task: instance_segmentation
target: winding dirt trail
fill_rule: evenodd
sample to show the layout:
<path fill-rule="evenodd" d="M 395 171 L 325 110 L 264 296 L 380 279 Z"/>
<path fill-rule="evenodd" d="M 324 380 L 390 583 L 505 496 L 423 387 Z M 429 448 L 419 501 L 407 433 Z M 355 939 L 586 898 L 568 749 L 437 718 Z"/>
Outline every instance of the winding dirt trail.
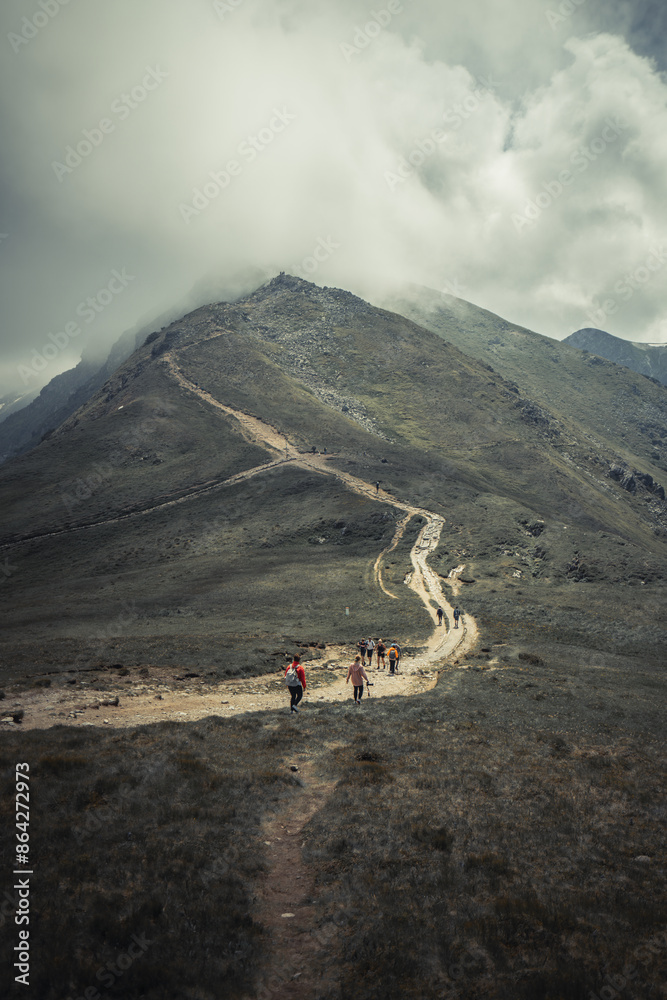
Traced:
<path fill-rule="evenodd" d="M 398 544 L 413 516 L 421 516 L 426 521 L 411 552 L 413 571 L 405 582 L 422 600 L 434 623 L 434 632 L 428 641 L 425 651 L 411 662 L 414 671 L 428 667 L 455 651 L 464 654 L 476 643 L 478 632 L 474 619 L 468 615 L 460 628 L 454 627 L 454 610 L 444 593 L 438 575 L 427 565 L 427 557 L 437 547 L 445 520 L 439 515 L 425 509 L 396 499 L 385 491 L 377 488 L 354 475 L 332 467 L 325 455 L 300 453 L 281 432 L 261 419 L 237 410 L 220 402 L 186 377 L 178 367 L 171 351 L 163 358 L 171 375 L 180 386 L 237 421 L 244 437 L 253 444 L 259 444 L 275 452 L 279 456 L 274 461 L 244 472 L 226 481 L 225 485 L 251 478 L 281 464 L 290 464 L 336 478 L 351 490 L 367 498 L 390 505 L 405 513 L 390 544 L 378 557 L 374 565 L 374 577 L 382 591 L 391 598 L 398 599 L 396 595 L 387 590 L 382 580 L 382 561 Z M 438 626 L 436 608 L 442 607 L 448 626 Z M 458 580 L 453 576 L 450 585 L 455 594 Z M 464 567 L 460 567 L 455 572 L 458 576 Z"/>
<path fill-rule="evenodd" d="M 382 561 L 395 549 L 414 515 L 425 520 L 410 554 L 413 569 L 403 581 L 419 596 L 434 624 L 433 631 L 419 655 L 402 659 L 400 675 L 390 676 L 387 671 L 373 671 L 374 684 L 373 697 L 414 694 L 436 684 L 436 665 L 455 652 L 461 658 L 475 645 L 478 635 L 476 623 L 470 615 L 455 628 L 453 609 L 443 589 L 441 578 L 428 564 L 428 557 L 437 547 L 445 521 L 440 515 L 402 501 L 349 473 L 333 468 L 324 455 L 300 453 L 280 431 L 258 418 L 224 405 L 183 375 L 170 352 L 163 359 L 176 383 L 237 422 L 245 439 L 274 453 L 274 459 L 222 481 L 204 484 L 177 497 L 90 524 L 44 533 L 42 538 L 114 523 L 180 504 L 198 496 L 269 472 L 286 463 L 337 479 L 352 491 L 403 512 L 391 542 L 376 558 L 373 569 L 375 581 L 386 596 L 397 601 L 401 598 L 387 589 L 382 578 Z M 104 690 L 88 688 L 86 679 L 75 689 L 37 688 L 21 692 L 13 705 L 8 697 L 2 723 L 11 724 L 11 709 L 25 708 L 24 728 L 43 728 L 58 724 L 87 725 L 103 723 L 121 727 L 169 719 L 190 720 L 216 713 L 224 716 L 254 710 L 283 708 L 285 700 L 284 684 L 275 675 L 209 684 L 202 679 L 180 688 L 174 685 L 173 669 L 152 669 L 151 678 L 125 689 L 118 679 L 104 678 Z M 347 647 L 329 647 L 327 661 L 320 666 L 331 673 L 323 673 L 315 663 L 307 698 L 314 703 L 349 700 L 350 688 L 345 683 L 345 671 L 355 651 Z M 460 565 L 448 575 L 447 585 L 455 596 L 460 585 L 457 578 L 465 567 Z M 445 624 L 438 626 L 436 607 L 443 608 Z"/>
<path fill-rule="evenodd" d="M 373 569 L 375 582 L 389 599 L 401 599 L 387 589 L 382 578 L 383 561 L 396 548 L 414 516 L 425 519 L 410 553 L 412 569 L 405 581 L 423 603 L 435 625 L 424 649 L 415 657 L 403 659 L 398 675 L 374 668 L 368 672 L 373 681 L 372 694 L 356 712 L 367 713 L 376 698 L 413 695 L 433 687 L 437 681 L 437 665 L 455 651 L 460 658 L 477 642 L 477 625 L 468 615 L 459 628 L 454 627 L 453 609 L 443 589 L 441 577 L 428 565 L 428 556 L 436 549 L 445 521 L 440 515 L 404 502 L 346 472 L 334 469 L 323 455 L 300 454 L 282 433 L 258 418 L 226 406 L 184 376 L 170 352 L 163 358 L 177 384 L 236 421 L 245 439 L 274 453 L 270 461 L 225 480 L 206 483 L 184 494 L 163 498 L 159 503 L 90 524 L 43 534 L 43 538 L 138 517 L 270 472 L 286 463 L 337 479 L 350 490 L 376 502 L 389 505 L 402 513 L 391 542 L 376 558 Z M 259 886 L 254 916 L 270 934 L 271 948 L 264 970 L 260 970 L 254 1000 L 307 1000 L 335 986 L 336 965 L 330 959 L 339 947 L 334 923 L 318 926 L 314 901 L 318 893 L 301 851 L 304 826 L 325 804 L 334 786 L 319 775 L 314 762 L 305 758 L 297 765 L 303 788 L 288 809 L 267 817 L 261 833 L 266 849 L 267 871 Z M 47 728 L 56 724 L 131 726 L 166 720 L 190 721 L 213 714 L 225 717 L 251 711 L 287 710 L 287 695 L 281 674 L 210 684 L 195 675 L 182 687 L 173 686 L 186 678 L 173 677 L 173 668 L 145 668 L 145 678 L 126 683 L 119 678 L 77 679 L 77 687 L 34 688 L 20 693 L 21 705 L 26 711 L 22 728 Z M 345 683 L 347 666 L 355 652 L 349 647 L 328 647 L 325 660 L 307 663 L 308 687 L 305 702 L 308 712 L 325 703 L 351 701 L 351 687 Z M 461 565 L 451 572 L 446 584 L 456 596 Z M 442 607 L 446 624 L 438 625 L 436 607 Z M 449 678 L 450 687 L 460 679 L 459 673 Z M 13 726 L 10 715 L 0 721 Z M 290 724 L 297 724 L 299 716 L 289 717 Z M 8 698 L 7 709 L 17 708 Z"/>

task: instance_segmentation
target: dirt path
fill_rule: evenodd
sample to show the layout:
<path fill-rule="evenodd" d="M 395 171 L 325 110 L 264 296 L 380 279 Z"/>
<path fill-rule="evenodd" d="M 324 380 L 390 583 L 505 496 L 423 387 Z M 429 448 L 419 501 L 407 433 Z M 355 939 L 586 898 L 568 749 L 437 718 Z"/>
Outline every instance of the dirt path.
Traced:
<path fill-rule="evenodd" d="M 300 454 L 279 431 L 257 418 L 224 405 L 183 376 L 170 353 L 164 358 L 177 384 L 237 421 L 244 437 L 274 453 L 272 460 L 221 482 L 204 484 L 196 490 L 97 524 L 108 524 L 184 502 L 207 491 L 245 481 L 287 463 L 336 478 L 354 492 L 403 512 L 391 542 L 376 558 L 373 569 L 375 581 L 388 598 L 401 600 L 387 589 L 382 579 L 382 561 L 395 549 L 414 515 L 425 520 L 410 554 L 413 569 L 404 582 L 419 596 L 435 624 L 424 650 L 418 656 L 404 660 L 397 676 L 376 667 L 368 671 L 373 683 L 361 708 L 351 707 L 352 712 L 371 712 L 376 698 L 415 694 L 434 686 L 438 677 L 434 666 L 456 649 L 460 657 L 476 643 L 477 626 L 471 617 L 459 628 L 452 628 L 453 610 L 443 591 L 440 577 L 428 566 L 428 558 L 438 545 L 444 522 L 442 516 L 400 501 L 354 476 L 331 467 L 324 456 Z M 6 714 L 0 722 L 13 726 L 12 711 L 20 707 L 25 711 L 23 728 L 46 728 L 57 724 L 126 727 L 166 720 L 190 721 L 214 714 L 220 716 L 279 709 L 287 714 L 288 694 L 281 674 L 211 684 L 195 672 L 180 676 L 167 668 L 144 668 L 141 680 L 127 681 L 122 674 L 67 678 L 58 686 L 7 692 Z M 307 1000 L 335 984 L 321 978 L 321 969 L 332 968 L 330 957 L 336 946 L 334 925 L 318 929 L 314 902 L 317 891 L 301 851 L 304 826 L 326 802 L 334 786 L 318 778 L 313 762 L 301 759 L 293 767 L 302 782 L 302 791 L 284 812 L 266 819 L 262 834 L 266 848 L 267 872 L 259 887 L 254 917 L 266 930 L 271 951 L 254 997 L 263 1000 Z M 325 662 L 306 662 L 308 685 L 303 704 L 305 711 L 316 711 L 321 704 L 351 700 L 351 686 L 345 683 L 348 665 L 356 651 L 348 647 L 328 648 Z M 451 573 L 447 584 L 455 595 L 461 566 Z M 436 607 L 442 607 L 447 625 L 438 626 Z M 460 678 L 451 676 L 450 686 Z"/>
<path fill-rule="evenodd" d="M 283 462 L 331 476 L 344 483 L 350 490 L 373 500 L 388 504 L 403 512 L 405 516 L 399 523 L 392 542 L 377 558 L 374 567 L 374 576 L 382 591 L 391 598 L 398 599 L 396 595 L 388 591 L 383 583 L 381 570 L 383 558 L 396 547 L 413 516 L 422 516 L 426 521 L 411 552 L 413 571 L 405 582 L 422 600 L 434 623 L 435 630 L 428 642 L 426 650 L 414 663 L 417 669 L 427 667 L 456 650 L 462 655 L 473 646 L 477 638 L 477 625 L 469 615 L 460 628 L 455 627 L 453 608 L 446 598 L 437 575 L 427 564 L 427 557 L 437 546 L 444 523 L 444 518 L 426 509 L 397 500 L 393 496 L 353 475 L 332 467 L 325 456 L 318 454 L 301 454 L 280 431 L 260 419 L 223 404 L 184 376 L 178 367 L 171 351 L 164 356 L 170 373 L 180 386 L 239 422 L 242 435 L 251 443 L 260 444 L 283 456 Z M 264 472 L 281 461 L 277 458 L 275 462 L 238 474 L 233 481 L 239 481 Z M 450 577 L 452 592 L 457 593 L 458 576 L 465 567 L 460 565 Z M 437 606 L 442 607 L 448 627 L 437 625 Z"/>
<path fill-rule="evenodd" d="M 310 761 L 299 761 L 294 767 L 303 785 L 303 791 L 287 810 L 265 822 L 262 833 L 264 840 L 268 870 L 259 888 L 254 917 L 270 936 L 270 957 L 252 1000 L 309 1000 L 334 982 L 331 970 L 327 980 L 321 977 L 326 964 L 331 969 L 331 949 L 334 945 L 335 929 L 331 923 L 325 928 L 318 927 L 313 902 L 316 892 L 313 876 L 303 858 L 303 829 L 314 814 L 325 805 L 335 783 L 322 781 Z"/>
<path fill-rule="evenodd" d="M 395 549 L 414 515 L 426 520 L 410 553 L 413 568 L 405 582 L 423 602 L 434 623 L 433 632 L 420 655 L 403 661 L 400 674 L 392 676 L 386 671 L 374 671 L 373 697 L 414 694 L 435 684 L 434 666 L 455 651 L 461 658 L 477 641 L 477 626 L 471 616 L 455 628 L 452 608 L 442 588 L 441 578 L 428 566 L 428 556 L 437 547 L 444 522 L 442 517 L 425 509 L 400 501 L 353 475 L 333 468 L 323 455 L 300 454 L 283 434 L 260 419 L 226 406 L 186 378 L 178 368 L 171 353 L 163 358 L 177 384 L 237 421 L 245 438 L 274 452 L 275 459 L 220 482 L 203 484 L 200 488 L 140 510 L 99 521 L 96 525 L 111 524 L 178 504 L 209 491 L 265 474 L 279 465 L 290 464 L 336 478 L 354 492 L 403 512 L 391 543 L 377 556 L 373 569 L 376 583 L 390 599 L 401 600 L 386 588 L 382 579 L 382 560 Z M 209 684 L 196 676 L 184 686 L 172 670 L 154 668 L 146 681 L 130 683 L 105 675 L 94 682 L 69 678 L 73 686 L 56 688 L 8 689 L 0 722 L 12 725 L 12 711 L 25 709 L 24 728 L 42 728 L 65 722 L 69 725 L 107 724 L 122 727 L 170 719 L 191 720 L 214 714 L 226 715 L 285 707 L 285 690 L 282 678 L 275 675 Z M 355 650 L 330 648 L 328 661 L 323 665 L 326 674 L 314 665 L 306 702 L 342 701 L 351 696 L 344 677 Z M 449 574 L 447 584 L 456 595 L 461 565 Z M 96 526 L 91 524 L 49 533 L 44 537 Z M 436 608 L 442 607 L 447 625 L 438 626 Z"/>
<path fill-rule="evenodd" d="M 202 676 L 186 677 L 175 668 L 145 667 L 143 676 L 129 681 L 120 673 L 102 669 L 81 674 L 61 675 L 51 687 L 5 687 L 6 697 L 0 710 L 0 724 L 12 726 L 12 712 L 22 709 L 25 714 L 21 725 L 22 729 L 45 728 L 59 724 L 71 726 L 108 725 L 114 728 L 122 728 L 168 720 L 193 721 L 213 715 L 224 717 L 255 711 L 287 711 L 289 698 L 282 671 L 261 676 L 212 683 Z M 353 646 L 341 646 L 327 648 L 323 659 L 306 661 L 307 689 L 303 704 L 308 712 L 326 704 L 352 702 L 352 687 L 345 682 L 348 667 L 356 652 Z M 375 699 L 399 695 L 407 696 L 432 688 L 437 680 L 437 671 L 409 659 L 395 677 L 386 670 L 368 670 L 373 687 L 365 695 L 370 710 Z"/>

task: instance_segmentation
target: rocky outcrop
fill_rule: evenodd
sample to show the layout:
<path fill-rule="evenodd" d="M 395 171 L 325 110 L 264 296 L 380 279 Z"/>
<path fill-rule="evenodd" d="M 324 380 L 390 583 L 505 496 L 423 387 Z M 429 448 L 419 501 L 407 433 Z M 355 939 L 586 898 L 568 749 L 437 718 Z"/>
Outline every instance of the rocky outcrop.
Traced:
<path fill-rule="evenodd" d="M 665 491 L 663 486 L 654 481 L 653 477 L 647 473 L 643 473 L 635 469 L 631 471 L 627 467 L 616 464 L 612 464 L 609 469 L 607 475 L 629 493 L 635 494 L 639 491 L 643 491 L 652 494 L 662 501 L 665 501 Z"/>

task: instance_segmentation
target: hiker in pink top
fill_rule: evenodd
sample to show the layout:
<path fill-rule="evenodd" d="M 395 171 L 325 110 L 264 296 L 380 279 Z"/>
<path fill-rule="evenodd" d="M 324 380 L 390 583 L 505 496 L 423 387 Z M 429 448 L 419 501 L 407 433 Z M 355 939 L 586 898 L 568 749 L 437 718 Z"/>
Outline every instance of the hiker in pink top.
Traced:
<path fill-rule="evenodd" d="M 351 677 L 354 687 L 354 698 L 355 704 L 360 705 L 363 692 L 363 684 L 364 678 L 368 683 L 368 678 L 361 660 L 360 654 L 356 654 L 354 662 L 349 667 L 346 683 L 347 684 Z"/>

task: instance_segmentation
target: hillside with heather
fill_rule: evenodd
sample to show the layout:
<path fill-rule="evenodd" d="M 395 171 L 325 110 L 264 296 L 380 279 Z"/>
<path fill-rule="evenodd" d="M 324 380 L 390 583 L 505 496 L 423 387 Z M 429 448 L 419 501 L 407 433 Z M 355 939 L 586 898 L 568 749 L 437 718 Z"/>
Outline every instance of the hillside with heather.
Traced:
<path fill-rule="evenodd" d="M 15 759 L 29 760 L 34 790 L 34 852 L 40 859 L 44 889 L 35 907 L 41 945 L 33 977 L 44 1000 L 80 995 L 100 981 L 109 997 L 277 998 L 478 997 L 579 1000 L 603 988 L 605 974 L 621 975 L 633 950 L 648 940 L 654 950 L 641 966 L 643 996 L 657 998 L 666 955 L 655 936 L 667 918 L 660 800 L 667 552 L 666 400 L 664 387 L 468 305 L 419 290 L 385 310 L 343 291 L 282 274 L 238 301 L 209 304 L 153 334 L 40 445 L 0 466 L 4 621 L 2 662 L 4 806 L 9 823 Z M 360 636 L 382 637 L 402 650 L 398 675 L 372 662 L 362 704 L 354 705 L 346 675 Z M 309 683 L 298 713 L 290 713 L 282 674 L 294 654 L 301 656 Z M 121 974 L 107 972 L 136 939 L 148 944 Z"/>

